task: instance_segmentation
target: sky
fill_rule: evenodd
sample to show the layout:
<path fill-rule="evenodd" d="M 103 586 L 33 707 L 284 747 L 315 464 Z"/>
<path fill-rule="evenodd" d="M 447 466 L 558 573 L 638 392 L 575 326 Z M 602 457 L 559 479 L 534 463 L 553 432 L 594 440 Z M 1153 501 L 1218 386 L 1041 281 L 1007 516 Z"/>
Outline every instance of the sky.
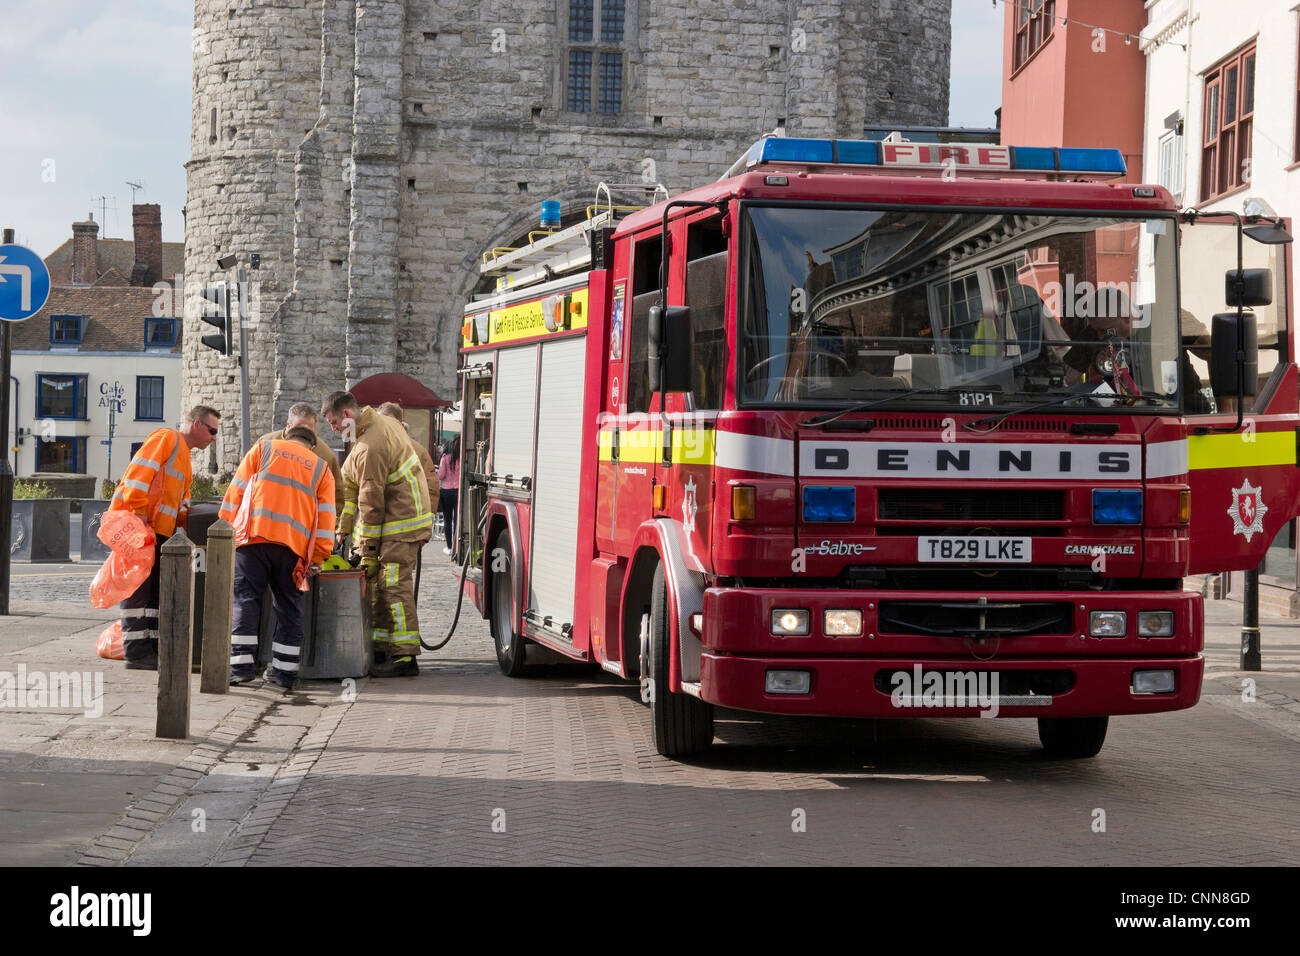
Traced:
<path fill-rule="evenodd" d="M 161 204 L 164 241 L 183 241 L 184 169 L 190 149 L 193 0 L 0 0 L 0 130 L 4 135 L 0 158 L 0 226 L 15 228 L 17 241 L 46 256 L 71 236 L 71 224 L 93 214 L 103 238 L 131 238 L 132 181 L 144 187 L 134 192 L 135 201 Z M 953 0 L 951 126 L 991 127 L 1000 101 L 1001 29 L 1003 11 L 986 0 Z"/>

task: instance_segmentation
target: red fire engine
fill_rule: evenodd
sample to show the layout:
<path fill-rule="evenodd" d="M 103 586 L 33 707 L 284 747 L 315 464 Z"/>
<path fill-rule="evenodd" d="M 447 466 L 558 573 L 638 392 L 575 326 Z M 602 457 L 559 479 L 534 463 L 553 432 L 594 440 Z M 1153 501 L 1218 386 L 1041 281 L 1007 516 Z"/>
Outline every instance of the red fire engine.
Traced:
<path fill-rule="evenodd" d="M 720 181 L 631 212 L 603 185 L 585 221 L 483 257 L 498 290 L 468 304 L 462 334 L 462 468 L 457 549 L 468 594 L 491 626 L 502 671 L 516 677 L 539 647 L 640 682 L 660 754 L 689 755 L 712 743 L 714 706 L 762 713 L 867 717 L 1037 717 L 1043 747 L 1060 756 L 1092 756 L 1103 746 L 1109 716 L 1191 708 L 1202 685 L 1203 598 L 1182 586 L 1185 575 L 1254 567 L 1296 510 L 1297 372 L 1289 327 L 1259 338 L 1250 308 L 1270 303 L 1272 275 L 1241 268 L 1240 250 L 1211 329 L 1179 311 L 1179 233 L 1193 226 L 1164 188 L 1116 182 L 1125 165 L 1117 150 L 920 145 L 891 138 L 881 142 L 767 138 L 755 144 Z M 1246 233 L 1268 243 L 1288 239 L 1280 223 L 1251 217 Z"/>

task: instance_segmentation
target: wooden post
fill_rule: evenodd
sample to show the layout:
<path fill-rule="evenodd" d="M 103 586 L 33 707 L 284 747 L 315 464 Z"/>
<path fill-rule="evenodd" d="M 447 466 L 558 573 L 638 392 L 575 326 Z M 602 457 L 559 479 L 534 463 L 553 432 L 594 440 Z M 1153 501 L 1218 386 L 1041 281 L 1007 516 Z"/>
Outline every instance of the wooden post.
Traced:
<path fill-rule="evenodd" d="M 200 689 L 202 693 L 223 694 L 228 692 L 230 672 L 230 642 L 233 596 L 234 554 L 233 527 L 226 521 L 220 518 L 208 528 L 206 560 Z"/>
<path fill-rule="evenodd" d="M 156 738 L 186 739 L 189 732 L 190 700 L 190 681 L 193 641 L 193 546 L 183 529 L 178 528 L 161 548 L 159 634 L 158 685 Z"/>

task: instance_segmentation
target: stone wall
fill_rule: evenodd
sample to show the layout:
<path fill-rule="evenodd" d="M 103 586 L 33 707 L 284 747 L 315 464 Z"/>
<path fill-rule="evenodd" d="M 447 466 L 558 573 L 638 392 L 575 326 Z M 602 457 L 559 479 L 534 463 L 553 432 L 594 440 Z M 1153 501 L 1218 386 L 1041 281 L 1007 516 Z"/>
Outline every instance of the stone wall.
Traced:
<path fill-rule="evenodd" d="M 950 0 L 830 0 L 626 1 L 623 110 L 616 116 L 566 111 L 567 5 L 565 0 L 222 0 L 197 0 L 193 156 L 188 168 L 187 279 L 200 283 L 216 273 L 215 258 L 227 251 L 262 252 L 251 383 L 253 435 L 281 420 L 289 405 L 382 371 L 404 371 L 444 396 L 454 393 L 455 337 L 483 248 L 517 240 L 536 222 L 542 199 L 561 199 L 566 215 L 592 202 L 597 181 L 638 182 L 649 172 L 673 193 L 715 179 L 756 139 L 781 125 L 789 135 L 859 137 L 867 124 L 945 125 L 947 119 Z M 227 435 L 237 435 L 238 370 L 186 335 L 186 405 L 203 398 L 223 410 Z M 239 448 L 228 438 L 219 453 L 222 468 L 232 468 Z M 198 300 L 187 305 L 187 322 L 197 323 Z M 211 109 L 221 116 L 212 143 Z"/>

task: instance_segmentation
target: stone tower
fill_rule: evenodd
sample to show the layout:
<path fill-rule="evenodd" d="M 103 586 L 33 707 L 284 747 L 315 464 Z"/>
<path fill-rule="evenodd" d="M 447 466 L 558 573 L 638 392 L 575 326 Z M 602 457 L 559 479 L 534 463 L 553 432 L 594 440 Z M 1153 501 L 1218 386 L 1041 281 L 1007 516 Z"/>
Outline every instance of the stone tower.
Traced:
<path fill-rule="evenodd" d="M 282 420 L 289 405 L 387 370 L 407 373 L 443 396 L 453 395 L 457 329 L 485 247 L 513 244 L 535 224 L 542 199 L 559 199 L 567 217 L 591 203 L 597 181 L 659 180 L 673 193 L 717 178 L 755 139 L 781 126 L 791 136 L 860 138 L 866 125 L 944 125 L 947 120 L 951 0 L 354 0 L 195 0 L 192 154 L 187 166 L 186 277 L 192 284 L 222 277 L 215 260 L 228 253 L 260 253 L 249 338 L 252 435 Z M 200 299 L 196 290 L 186 303 L 185 405 L 206 401 L 222 410 L 225 434 L 212 461 L 229 471 L 238 459 L 238 371 L 233 362 L 198 344 Z"/>

